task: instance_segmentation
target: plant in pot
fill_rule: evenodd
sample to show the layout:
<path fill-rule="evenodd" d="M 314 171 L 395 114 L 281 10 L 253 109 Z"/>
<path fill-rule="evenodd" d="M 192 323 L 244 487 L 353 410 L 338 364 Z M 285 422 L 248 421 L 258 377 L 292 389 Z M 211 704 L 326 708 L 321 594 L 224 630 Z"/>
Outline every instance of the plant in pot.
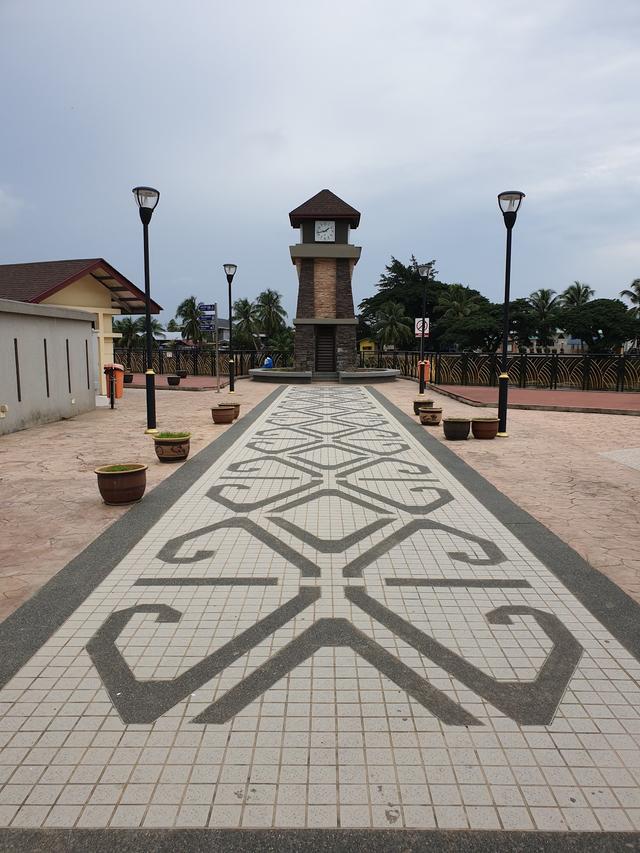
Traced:
<path fill-rule="evenodd" d="M 471 425 L 470 418 L 466 417 L 450 417 L 443 420 L 443 426 L 445 438 L 449 440 L 466 440 L 469 434 Z"/>
<path fill-rule="evenodd" d="M 413 406 L 414 414 L 418 415 L 421 407 L 433 407 L 434 403 L 433 399 L 428 399 L 423 396 L 417 396 L 413 402 Z"/>
<path fill-rule="evenodd" d="M 499 423 L 498 417 L 488 416 L 486 417 L 474 417 L 471 422 L 471 427 L 474 438 L 487 440 L 490 439 L 494 439 L 497 435 Z"/>
<path fill-rule="evenodd" d="M 180 376 L 176 374 L 169 374 L 168 373 L 167 378 L 168 385 L 173 386 L 178 386 L 180 382 Z"/>
<path fill-rule="evenodd" d="M 426 425 L 439 425 L 441 421 L 443 411 L 441 407 L 425 406 L 421 406 L 419 410 L 419 416 L 421 424 Z"/>
<path fill-rule="evenodd" d="M 221 404 L 216 407 L 212 407 L 211 412 L 214 423 L 219 424 L 229 424 L 233 422 L 235 413 L 235 405 L 227 405 Z"/>
<path fill-rule="evenodd" d="M 147 466 L 143 464 L 128 463 L 102 466 L 95 469 L 100 493 L 105 503 L 109 505 L 115 505 L 126 504 L 139 501 L 142 497 L 146 488 L 146 476 Z"/>
<path fill-rule="evenodd" d="M 187 432 L 160 432 L 152 436 L 154 444 L 156 455 L 161 462 L 172 462 L 183 461 L 188 457 L 190 449 L 190 439 L 191 433 Z"/>

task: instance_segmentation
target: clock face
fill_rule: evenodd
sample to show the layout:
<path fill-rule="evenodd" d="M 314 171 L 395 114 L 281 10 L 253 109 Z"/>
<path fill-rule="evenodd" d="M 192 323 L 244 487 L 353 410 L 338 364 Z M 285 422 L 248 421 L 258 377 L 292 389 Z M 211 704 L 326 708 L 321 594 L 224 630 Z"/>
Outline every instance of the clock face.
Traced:
<path fill-rule="evenodd" d="M 335 242 L 335 221 L 315 221 L 315 238 L 316 242 L 324 241 L 329 242 Z"/>

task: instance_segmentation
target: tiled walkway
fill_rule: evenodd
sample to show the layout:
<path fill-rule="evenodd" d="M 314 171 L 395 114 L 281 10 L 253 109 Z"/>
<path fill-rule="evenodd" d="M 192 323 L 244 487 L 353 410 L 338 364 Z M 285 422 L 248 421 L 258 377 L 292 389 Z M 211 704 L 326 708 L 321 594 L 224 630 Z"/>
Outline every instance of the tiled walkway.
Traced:
<path fill-rule="evenodd" d="M 7 827 L 363 828 L 449 830 L 639 831 L 640 825 L 640 665 L 636 659 L 638 608 L 602 577 L 553 544 L 553 538 L 453 457 L 436 440 L 429 442 L 381 396 L 364 388 L 314 387 L 278 391 L 219 443 L 211 446 L 148 497 L 158 521 L 145 531 L 145 502 L 128 513 L 138 541 L 110 571 L 107 530 L 101 565 L 87 564 L 98 585 L 67 619 L 64 584 L 74 584 L 71 572 L 12 617 L 13 650 L 5 640 L 3 669 L 15 672 L 0 694 L 0 821 Z M 32 656 L 20 649 L 40 616 L 58 628 Z"/>

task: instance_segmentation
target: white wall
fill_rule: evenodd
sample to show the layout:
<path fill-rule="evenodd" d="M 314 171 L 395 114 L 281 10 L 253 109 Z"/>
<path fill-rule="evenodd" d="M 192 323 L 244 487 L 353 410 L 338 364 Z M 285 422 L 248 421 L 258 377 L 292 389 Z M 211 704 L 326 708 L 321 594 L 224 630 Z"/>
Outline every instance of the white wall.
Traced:
<path fill-rule="evenodd" d="M 91 410 L 95 407 L 96 363 L 93 353 L 92 315 L 81 311 L 0 299 L 0 408 L 6 407 L 6 412 L 0 412 L 0 434 L 13 432 L 35 424 L 58 420 Z M 46 368 L 45 363 L 45 340 L 46 344 Z"/>

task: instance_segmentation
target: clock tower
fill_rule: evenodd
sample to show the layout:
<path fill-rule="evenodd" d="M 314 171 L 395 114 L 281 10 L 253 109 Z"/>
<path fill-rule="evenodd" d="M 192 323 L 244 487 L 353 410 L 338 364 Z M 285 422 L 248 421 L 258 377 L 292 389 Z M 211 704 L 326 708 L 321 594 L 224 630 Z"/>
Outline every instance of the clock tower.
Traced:
<path fill-rule="evenodd" d="M 292 211 L 289 216 L 292 227 L 300 229 L 300 242 L 290 247 L 292 261 L 296 267 L 299 284 L 296 316 L 293 322 L 295 326 L 295 348 L 294 365 L 297 370 L 310 371 L 316 374 L 328 374 L 355 369 L 357 365 L 356 342 L 356 327 L 351 282 L 354 267 L 360 256 L 361 248 L 350 243 L 350 231 L 359 225 L 360 213 L 329 190 L 324 189 Z"/>

